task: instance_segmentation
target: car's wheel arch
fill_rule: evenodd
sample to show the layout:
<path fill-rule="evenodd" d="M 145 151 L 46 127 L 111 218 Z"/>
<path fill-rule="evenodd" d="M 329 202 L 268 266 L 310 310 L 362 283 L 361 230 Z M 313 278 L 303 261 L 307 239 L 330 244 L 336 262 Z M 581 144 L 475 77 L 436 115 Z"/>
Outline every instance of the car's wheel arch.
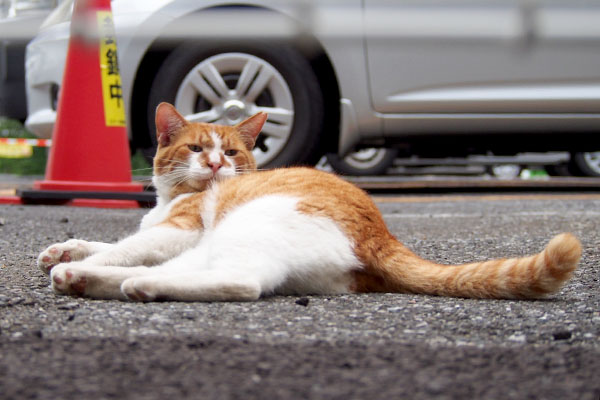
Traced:
<path fill-rule="evenodd" d="M 331 60 L 328 56 L 324 47 L 315 36 L 301 35 L 278 40 L 280 44 L 282 40 L 287 44 L 293 47 L 306 58 L 318 80 L 323 95 L 324 115 L 323 131 L 319 135 L 320 139 L 319 148 L 321 153 L 332 152 L 337 152 L 339 137 L 340 105 L 340 91 L 336 74 Z M 152 83 L 162 64 L 172 51 L 190 40 L 163 40 L 163 36 L 159 35 L 149 46 L 138 66 L 132 88 L 130 115 L 130 119 L 133 146 L 137 148 L 146 148 L 151 146 L 148 132 L 149 128 L 146 116 L 147 110 L 146 105 Z M 177 24 L 180 20 L 175 20 L 162 31 L 168 32 L 170 26 Z M 273 10 L 267 10 L 285 18 L 291 18 Z M 256 9 L 257 7 L 244 6 L 240 9 Z M 200 9 L 195 12 L 202 12 L 210 9 Z M 212 9 L 225 7 L 212 7 Z"/>

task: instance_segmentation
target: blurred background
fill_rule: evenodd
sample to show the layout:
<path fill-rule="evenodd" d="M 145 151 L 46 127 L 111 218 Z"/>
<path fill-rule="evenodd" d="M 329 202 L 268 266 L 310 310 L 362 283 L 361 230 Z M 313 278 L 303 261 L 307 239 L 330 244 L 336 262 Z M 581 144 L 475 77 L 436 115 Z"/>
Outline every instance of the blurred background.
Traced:
<path fill-rule="evenodd" d="M 307 163 L 348 175 L 460 175 L 528 179 L 555 176 L 600 176 L 600 0 L 391 0 L 203 1 L 113 0 L 112 5 L 134 173 L 149 175 L 148 166 L 155 149 L 154 109 L 161 100 L 174 104 L 189 120 L 234 124 L 261 110 L 270 115 L 254 152 L 261 168 Z M 25 137 L 51 139 L 58 104 L 69 37 L 73 0 L 0 0 L 0 138 Z M 0 173 L 43 175 L 47 147 L 0 143 Z"/>

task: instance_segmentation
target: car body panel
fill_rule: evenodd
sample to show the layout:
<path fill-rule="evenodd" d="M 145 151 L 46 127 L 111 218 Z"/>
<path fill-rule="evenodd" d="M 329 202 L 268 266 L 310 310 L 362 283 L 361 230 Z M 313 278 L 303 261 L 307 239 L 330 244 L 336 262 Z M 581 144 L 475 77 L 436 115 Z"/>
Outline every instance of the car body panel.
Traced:
<path fill-rule="evenodd" d="M 366 0 L 367 41 L 372 101 L 375 110 L 383 114 L 440 113 L 534 113 L 596 113 L 600 111 L 600 29 L 595 28 L 600 17 L 600 3 L 589 2 L 563 15 L 566 2 L 542 2 L 538 5 L 528 1 L 500 0 L 485 1 L 453 0 L 395 2 L 393 9 L 389 10 L 390 1 Z M 380 31 L 379 26 L 385 18 L 396 20 L 398 27 L 393 31 Z M 584 16 L 582 25 L 573 22 Z M 595 19 L 596 25 L 590 23 Z"/>

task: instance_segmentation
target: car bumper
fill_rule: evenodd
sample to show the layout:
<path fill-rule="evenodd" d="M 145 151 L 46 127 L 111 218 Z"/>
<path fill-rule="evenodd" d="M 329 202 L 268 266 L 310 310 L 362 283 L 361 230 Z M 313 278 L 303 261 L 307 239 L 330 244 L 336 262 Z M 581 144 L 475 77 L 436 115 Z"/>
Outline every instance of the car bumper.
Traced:
<path fill-rule="evenodd" d="M 57 88 L 61 85 L 68 44 L 69 34 L 68 23 L 58 25 L 37 36 L 26 48 L 26 85 L 28 116 L 25 123 L 26 127 L 37 136 L 41 138 L 50 138 L 56 116 Z"/>
<path fill-rule="evenodd" d="M 0 62 L 0 116 L 22 120 L 24 120 L 27 114 L 24 71 L 25 48 L 27 44 L 35 35 L 39 26 L 47 14 L 46 10 L 41 12 L 36 12 L 31 15 L 19 16 L 0 20 Z"/>

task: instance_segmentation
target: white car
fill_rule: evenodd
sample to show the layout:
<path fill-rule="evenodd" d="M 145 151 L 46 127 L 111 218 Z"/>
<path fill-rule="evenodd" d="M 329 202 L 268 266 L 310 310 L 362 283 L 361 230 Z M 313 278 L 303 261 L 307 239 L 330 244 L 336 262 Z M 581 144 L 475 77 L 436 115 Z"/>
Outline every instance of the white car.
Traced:
<path fill-rule="evenodd" d="M 23 121 L 27 115 L 27 110 L 25 90 L 24 64 L 25 58 L 25 48 L 27 44 L 36 34 L 38 29 L 42 22 L 56 5 L 56 0 L 0 0 L 0 116 Z"/>
<path fill-rule="evenodd" d="M 153 112 L 158 101 L 170 101 L 191 120 L 234 123 L 262 109 L 270 115 L 254 153 L 261 167 L 316 162 L 323 154 L 334 153 L 341 157 L 361 148 L 392 147 L 402 155 L 441 157 L 474 154 L 514 154 L 525 151 L 572 151 L 572 164 L 585 172 L 600 175 L 600 158 L 583 156 L 582 151 L 600 149 L 600 0 L 328 0 L 278 1 L 244 0 L 233 3 L 220 0 L 112 0 L 112 7 L 117 35 L 120 68 L 132 147 L 152 153 L 154 144 Z M 51 136 L 69 34 L 70 9 L 68 0 L 49 17 L 36 39 L 27 48 L 26 73 L 29 115 L 25 125 L 42 138 Z"/>

